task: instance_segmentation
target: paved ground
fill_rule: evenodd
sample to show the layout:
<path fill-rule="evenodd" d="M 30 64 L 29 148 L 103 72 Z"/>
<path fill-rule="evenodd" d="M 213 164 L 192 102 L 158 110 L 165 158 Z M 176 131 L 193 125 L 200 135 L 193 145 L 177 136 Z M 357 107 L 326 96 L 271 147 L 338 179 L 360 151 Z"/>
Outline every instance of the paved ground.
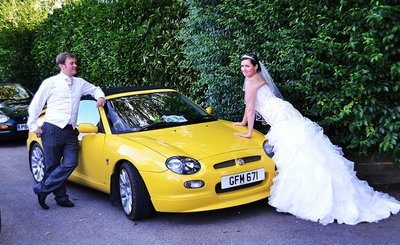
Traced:
<path fill-rule="evenodd" d="M 69 193 L 76 206 L 70 209 L 58 207 L 52 197 L 48 197 L 49 210 L 41 209 L 32 190 L 33 180 L 29 171 L 26 147 L 22 145 L 0 145 L 0 209 L 2 213 L 2 230 L 0 234 L 0 245 L 69 244 L 73 245 L 82 244 L 104 245 L 115 244 L 144 244 L 155 245 L 176 244 L 180 245 L 193 244 L 272 244 L 285 245 L 289 244 L 348 245 L 375 245 L 379 244 L 392 245 L 400 244 L 399 226 L 400 222 L 400 214 L 393 215 L 387 219 L 374 223 L 363 223 L 353 226 L 334 223 L 326 226 L 299 219 L 289 214 L 279 213 L 264 200 L 250 204 L 227 209 L 207 212 L 185 214 L 169 213 L 155 213 L 150 219 L 134 222 L 127 219 L 120 208 L 111 206 L 108 195 L 68 182 Z M 400 185 L 380 185 L 375 188 L 390 194 L 400 201 Z"/>

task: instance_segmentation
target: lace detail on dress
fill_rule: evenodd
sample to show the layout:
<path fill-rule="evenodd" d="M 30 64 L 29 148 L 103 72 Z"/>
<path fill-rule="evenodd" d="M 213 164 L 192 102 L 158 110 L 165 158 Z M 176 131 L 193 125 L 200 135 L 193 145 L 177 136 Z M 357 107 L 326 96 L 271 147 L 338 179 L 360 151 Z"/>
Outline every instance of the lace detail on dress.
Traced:
<path fill-rule="evenodd" d="M 270 126 L 272 126 L 277 123 L 283 121 L 302 117 L 302 115 L 288 102 L 276 97 L 269 88 L 267 84 L 259 88 L 257 92 L 255 104 L 255 108 L 257 112 L 261 115 Z"/>

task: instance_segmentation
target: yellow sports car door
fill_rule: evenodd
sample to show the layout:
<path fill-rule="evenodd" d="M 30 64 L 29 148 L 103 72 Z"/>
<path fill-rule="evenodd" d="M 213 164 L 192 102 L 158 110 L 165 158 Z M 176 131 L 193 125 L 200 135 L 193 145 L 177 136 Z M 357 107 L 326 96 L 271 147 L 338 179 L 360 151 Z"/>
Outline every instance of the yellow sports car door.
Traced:
<path fill-rule="evenodd" d="M 104 178 L 106 163 L 103 154 L 103 148 L 105 136 L 101 125 L 99 112 L 96 106 L 96 101 L 92 100 L 82 100 L 80 104 L 77 125 L 90 124 L 95 128 L 97 127 L 97 132 L 89 133 L 83 133 L 81 132 L 79 136 L 80 144 L 79 163 L 73 174 L 72 178 L 73 178 L 80 183 L 86 185 L 93 187 L 97 189 L 104 185 L 105 181 Z"/>

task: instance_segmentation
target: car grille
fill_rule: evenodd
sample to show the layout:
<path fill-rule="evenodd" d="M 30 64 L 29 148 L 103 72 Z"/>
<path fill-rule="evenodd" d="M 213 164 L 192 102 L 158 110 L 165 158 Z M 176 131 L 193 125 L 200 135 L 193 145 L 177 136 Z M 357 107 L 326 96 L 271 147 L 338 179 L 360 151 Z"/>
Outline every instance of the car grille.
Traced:
<path fill-rule="evenodd" d="M 215 164 L 214 167 L 214 169 L 218 169 L 228 167 L 235 166 L 237 160 L 235 159 L 231 159 L 233 160 L 230 160 Z M 240 159 L 242 159 L 244 164 L 261 160 L 261 156 L 250 156 L 248 157 L 244 157 Z"/>

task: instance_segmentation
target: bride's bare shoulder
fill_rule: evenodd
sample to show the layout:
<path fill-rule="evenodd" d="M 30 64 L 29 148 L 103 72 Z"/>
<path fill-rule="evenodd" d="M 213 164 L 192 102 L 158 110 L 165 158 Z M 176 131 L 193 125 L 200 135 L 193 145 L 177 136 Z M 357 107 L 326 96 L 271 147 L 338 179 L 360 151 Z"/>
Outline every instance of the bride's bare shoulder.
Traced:
<path fill-rule="evenodd" d="M 246 88 L 246 92 L 250 94 L 256 94 L 257 92 L 265 83 L 254 82 L 254 83 L 249 84 Z"/>
<path fill-rule="evenodd" d="M 255 86 L 257 90 L 259 88 L 266 84 L 266 82 L 263 78 L 262 76 L 259 76 L 255 77 L 255 78 L 253 82 L 254 88 Z"/>
<path fill-rule="evenodd" d="M 257 73 L 259 74 L 257 74 L 252 77 L 254 83 L 256 83 L 258 85 L 262 85 L 266 83 L 265 79 L 260 75 L 262 74 Z"/>

